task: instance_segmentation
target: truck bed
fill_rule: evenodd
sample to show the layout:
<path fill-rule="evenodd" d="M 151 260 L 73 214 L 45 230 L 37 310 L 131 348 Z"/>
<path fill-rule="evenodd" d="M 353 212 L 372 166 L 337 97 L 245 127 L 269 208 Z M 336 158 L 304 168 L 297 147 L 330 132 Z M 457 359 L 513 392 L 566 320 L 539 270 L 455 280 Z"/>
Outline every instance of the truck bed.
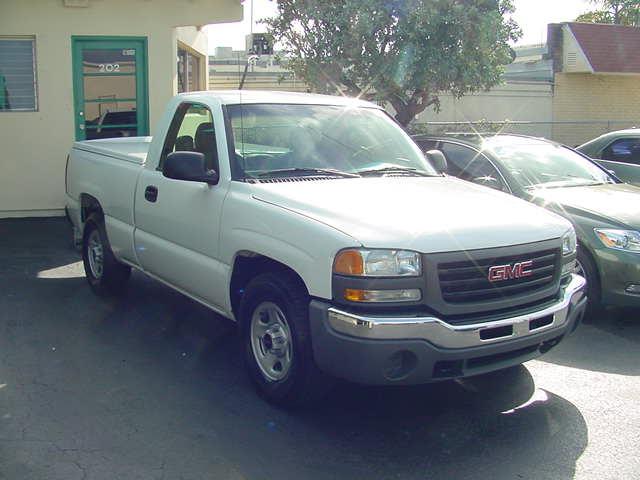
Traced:
<path fill-rule="evenodd" d="M 111 157 L 141 165 L 145 162 L 152 139 L 151 135 L 145 137 L 125 137 L 90 140 L 75 142 L 72 148 L 102 155 L 106 155 Z"/>

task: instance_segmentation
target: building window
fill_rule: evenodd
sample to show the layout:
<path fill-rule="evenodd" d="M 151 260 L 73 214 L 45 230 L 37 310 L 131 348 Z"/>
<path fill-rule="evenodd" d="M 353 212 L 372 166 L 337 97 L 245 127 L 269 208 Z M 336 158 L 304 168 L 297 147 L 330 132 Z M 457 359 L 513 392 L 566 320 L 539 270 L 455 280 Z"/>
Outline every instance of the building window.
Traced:
<path fill-rule="evenodd" d="M 177 66 L 178 80 L 178 93 L 203 90 L 203 86 L 201 80 L 201 65 L 203 57 L 178 46 L 178 62 Z"/>
<path fill-rule="evenodd" d="M 35 37 L 0 37 L 0 111 L 37 111 L 36 91 L 35 48 Z"/>

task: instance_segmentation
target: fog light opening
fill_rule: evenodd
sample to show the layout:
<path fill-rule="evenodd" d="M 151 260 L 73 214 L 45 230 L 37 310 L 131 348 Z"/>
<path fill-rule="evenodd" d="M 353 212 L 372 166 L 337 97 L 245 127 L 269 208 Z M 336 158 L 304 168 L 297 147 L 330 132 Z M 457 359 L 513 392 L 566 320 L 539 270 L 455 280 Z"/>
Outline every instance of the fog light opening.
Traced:
<path fill-rule="evenodd" d="M 400 380 L 407 377 L 410 373 L 414 371 L 418 362 L 417 356 L 412 352 L 404 350 L 394 352 L 386 361 L 383 372 L 384 377 L 390 380 Z"/>

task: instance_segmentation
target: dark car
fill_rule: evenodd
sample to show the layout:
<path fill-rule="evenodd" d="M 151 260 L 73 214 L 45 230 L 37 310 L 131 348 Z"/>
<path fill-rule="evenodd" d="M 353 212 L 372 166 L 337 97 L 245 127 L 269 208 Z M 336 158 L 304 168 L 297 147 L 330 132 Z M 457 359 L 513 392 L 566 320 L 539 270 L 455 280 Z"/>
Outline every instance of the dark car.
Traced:
<path fill-rule="evenodd" d="M 612 170 L 620 179 L 631 184 L 640 185 L 640 128 L 622 130 L 608 133 L 594 139 L 578 147 L 576 149 L 593 159 L 606 168 Z"/>
<path fill-rule="evenodd" d="M 138 134 L 137 125 L 137 114 L 136 110 L 125 110 L 121 111 L 108 111 L 95 119 L 85 122 L 86 136 L 86 140 L 97 139 L 135 136 Z"/>
<path fill-rule="evenodd" d="M 513 195 L 547 208 L 567 218 L 574 224 L 578 239 L 577 272 L 585 276 L 588 284 L 589 308 L 592 314 L 602 305 L 640 307 L 640 188 L 624 183 L 604 168 L 580 153 L 568 147 L 544 139 L 514 135 L 479 135 L 475 134 L 440 137 L 414 136 L 415 140 L 423 151 L 440 150 L 447 159 L 447 174 Z"/>

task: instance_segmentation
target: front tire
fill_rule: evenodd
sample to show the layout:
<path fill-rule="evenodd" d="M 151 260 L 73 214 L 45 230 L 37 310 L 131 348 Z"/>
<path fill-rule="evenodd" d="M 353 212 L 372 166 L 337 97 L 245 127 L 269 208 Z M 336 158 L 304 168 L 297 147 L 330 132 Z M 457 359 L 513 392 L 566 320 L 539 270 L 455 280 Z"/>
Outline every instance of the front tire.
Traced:
<path fill-rule="evenodd" d="M 332 385 L 332 380 L 319 371 L 313 357 L 309 319 L 309 296 L 305 287 L 296 275 L 286 271 L 261 274 L 250 281 L 245 290 L 240 308 L 240 317 L 245 363 L 250 377 L 259 394 L 271 403 L 288 407 L 300 406 L 312 403 L 323 397 Z"/>
<path fill-rule="evenodd" d="M 87 220 L 84 229 L 82 251 L 83 263 L 87 281 L 94 292 L 101 296 L 121 294 L 124 290 L 131 273 L 131 268 L 119 262 L 115 257 L 109 243 L 102 217 L 93 213 Z"/>

